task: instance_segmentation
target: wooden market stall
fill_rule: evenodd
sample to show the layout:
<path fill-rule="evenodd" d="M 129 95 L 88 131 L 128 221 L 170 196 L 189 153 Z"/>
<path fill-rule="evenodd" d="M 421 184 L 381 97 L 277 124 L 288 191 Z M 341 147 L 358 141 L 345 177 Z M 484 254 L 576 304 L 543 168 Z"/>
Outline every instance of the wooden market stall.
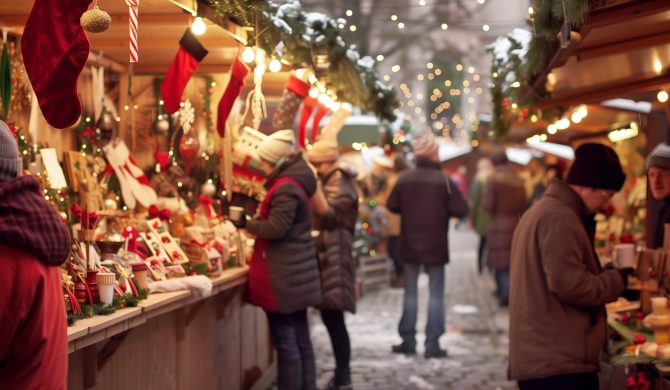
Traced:
<path fill-rule="evenodd" d="M 666 1 L 640 0 L 607 0 L 595 2 L 572 3 L 576 7 L 557 16 L 556 9 L 535 9 L 532 14 L 534 31 L 509 37 L 510 47 L 524 54 L 516 57 L 508 51 L 513 63 L 521 58 L 531 64 L 524 68 L 504 69 L 500 60 L 506 57 L 498 54 L 498 70 L 510 73 L 511 82 L 496 80 L 497 99 L 494 103 L 498 128 L 503 130 L 505 139 L 517 142 L 540 143 L 545 141 L 566 144 L 575 148 L 585 142 L 600 142 L 612 146 L 617 153 L 628 178 L 623 189 L 614 199 L 623 211 L 620 224 L 616 222 L 618 217 L 601 218 L 596 236 L 596 249 L 602 259 L 610 256 L 607 242 L 635 242 L 644 247 L 644 224 L 649 229 L 656 216 L 648 196 L 645 161 L 647 155 L 658 143 L 670 140 L 670 107 L 666 96 L 670 85 L 670 3 Z M 611 354 L 601 361 L 601 388 L 626 388 L 626 381 L 631 384 L 631 372 L 638 371 L 642 376 L 633 378 L 633 382 L 643 377 L 653 382 L 654 388 L 668 388 L 667 365 L 663 362 L 650 369 L 636 365 L 646 358 L 648 363 L 656 359 L 665 360 L 665 355 L 654 358 L 641 354 L 639 360 L 634 346 L 628 349 L 629 355 L 621 352 L 622 345 L 633 342 L 634 336 L 651 333 L 638 321 L 610 315 L 610 325 L 615 332 L 623 335 L 620 344 L 609 342 Z M 639 267 L 637 277 L 642 281 L 632 289 L 642 290 L 637 307 L 609 307 L 610 314 L 618 311 L 636 314 L 640 320 L 650 311 L 649 294 L 668 295 L 663 287 L 652 289 L 649 283 L 667 280 L 667 270 L 655 259 L 653 264 Z M 667 258 L 667 251 L 660 249 L 650 256 L 656 259 Z M 602 225 L 620 226 L 624 229 L 602 229 Z M 639 259 L 645 258 L 648 250 L 642 249 Z"/>
<path fill-rule="evenodd" d="M 113 168 L 105 163 L 103 150 L 111 139 L 128 145 L 132 164 L 144 171 L 134 175 L 138 182 L 155 171 L 157 176 L 173 167 L 184 166 L 186 174 L 164 178 L 162 184 L 175 187 L 178 218 L 157 220 L 150 233 L 141 232 L 151 252 L 151 233 L 173 233 L 176 224 L 201 217 L 206 228 L 225 223 L 222 203 L 235 201 L 231 159 L 235 133 L 224 136 L 217 126 L 217 105 L 230 84 L 233 63 L 240 62 L 242 49 L 267 50 L 268 61 L 285 55 L 280 65 L 260 76 L 249 70 L 233 110 L 246 106 L 248 118 L 239 113 L 238 128 L 253 124 L 248 133 L 261 136 L 276 130 L 273 115 L 285 97 L 288 77 L 298 78 L 311 105 L 300 121 L 313 120 L 312 130 L 300 140 L 303 145 L 317 136 L 321 119 L 331 111 L 339 113 L 325 126 L 338 132 L 349 113 L 341 111 L 339 102 L 348 102 L 390 120 L 397 103 L 394 90 L 379 81 L 371 58 L 361 56 L 341 38 L 336 23 L 324 15 L 313 13 L 308 21 L 297 4 L 291 13 L 281 14 L 271 2 L 254 2 L 253 8 L 242 1 L 174 0 L 142 0 L 134 10 L 124 1 L 98 0 L 93 4 L 109 14 L 112 24 L 105 32 L 86 34 L 91 45 L 86 64 L 76 83 L 83 113 L 74 127 L 53 128 L 43 116 L 31 86 L 19 47 L 34 2 L 21 0 L 0 1 L 0 28 L 8 37 L 2 41 L 8 49 L 12 83 L 10 104 L 3 95 L 4 115 L 0 115 L 16 131 L 26 170 L 38 162 L 36 156 L 42 148 L 55 149 L 53 165 L 64 165 L 68 182 L 86 183 L 87 179 L 112 175 Z M 94 388 L 227 389 L 267 388 L 276 375 L 276 364 L 264 311 L 244 303 L 248 269 L 244 260 L 250 247 L 237 233 L 236 261 L 211 257 L 209 252 L 194 248 L 198 254 L 205 253 L 204 274 L 211 277 L 212 294 L 203 298 L 190 289 L 150 295 L 136 304 L 125 306 L 114 301 L 116 311 L 81 319 L 73 308 L 80 295 L 65 296 L 71 319 L 77 319 L 68 329 L 69 366 L 68 389 Z M 208 51 L 184 89 L 182 106 L 193 106 L 191 122 L 197 140 L 191 167 L 179 143 L 189 131 L 180 117 L 190 115 L 186 109 L 177 120 L 165 111 L 161 84 L 180 47 L 180 39 L 196 20 L 207 28 L 196 40 Z M 110 220 L 117 217 L 127 223 L 147 223 L 147 214 L 158 218 L 163 210 L 153 210 L 147 205 L 130 206 L 123 189 L 110 189 L 102 201 Z M 68 187 L 52 188 L 42 171 L 30 172 L 41 178 L 46 200 L 51 202 L 70 226 L 76 225 L 70 205 L 76 196 L 84 203 L 84 192 Z M 73 227 L 72 235 L 85 243 L 85 266 L 89 263 L 90 245 L 95 228 L 84 228 L 81 220 L 81 231 Z M 86 165 L 102 163 L 91 177 L 73 175 L 80 154 Z M 136 44 L 138 61 L 130 63 L 134 36 L 130 14 L 138 11 Z M 326 35 L 323 48 L 299 28 Z M 264 101 L 243 102 L 251 91 L 264 95 Z M 156 247 L 177 243 L 166 234 Z M 205 245 L 195 240 L 188 244 L 212 249 L 216 238 Z M 258 59 L 246 61 L 252 69 L 266 64 Z M 181 252 L 176 250 L 167 254 L 176 264 Z M 263 6 L 277 13 L 268 22 Z M 191 210 L 183 211 L 180 201 L 188 200 Z M 102 132 L 110 130 L 105 143 L 99 143 Z M 257 194 L 244 190 L 241 194 L 253 200 Z M 102 99 L 96 98 L 96 88 L 103 88 Z M 158 152 L 166 156 L 165 166 L 159 161 Z M 303 101 L 295 100 L 293 116 Z M 189 178 L 203 186 L 187 185 Z M 84 206 L 83 215 L 88 216 L 91 210 Z M 69 283 L 66 277 L 62 282 L 66 291 Z M 292 31 L 288 24 L 299 23 Z"/>
<path fill-rule="evenodd" d="M 212 280 L 213 290 L 210 297 L 198 297 L 188 290 L 151 295 L 137 306 L 121 309 L 108 316 L 96 316 L 78 321 L 68 328 L 69 368 L 68 389 L 94 388 L 101 389 L 126 388 L 211 388 L 242 389 L 267 387 L 274 377 L 275 364 L 264 312 L 244 303 L 243 294 L 247 276 L 247 267 L 230 268 Z M 139 63 L 129 63 L 128 6 L 122 1 L 101 1 L 97 4 L 111 15 L 112 23 L 108 31 L 100 34 L 88 34 L 91 46 L 87 64 L 79 80 L 79 92 L 84 111 L 92 116 L 94 102 L 90 91 L 92 69 L 102 67 L 106 73 L 106 94 L 118 110 L 117 135 L 128 143 L 141 165 L 146 166 L 152 162 L 151 152 L 154 144 L 149 133 L 156 114 L 154 79 L 166 72 L 178 47 L 178 41 L 191 22 L 191 14 L 185 11 L 196 2 L 185 1 L 181 4 L 164 0 L 143 0 L 140 5 L 139 32 Z M 246 43 L 247 31 L 224 18 L 213 18 L 220 26 L 206 19 L 207 34 L 199 40 L 210 51 L 198 68 L 198 74 L 219 82 L 219 87 L 210 94 L 218 101 L 226 84 L 226 75 L 238 52 L 238 46 Z M 8 32 L 15 51 L 34 2 L 12 0 L 0 2 L 0 28 Z M 77 150 L 77 129 L 54 129 L 41 119 L 34 142 L 55 147 L 60 157 L 64 151 Z M 272 105 L 279 98 L 287 73 L 283 73 L 267 75 L 264 86 Z M 16 106 L 12 119 L 17 126 L 28 127 L 30 103 Z M 195 84 L 187 88 L 188 96 L 197 96 L 196 89 L 202 88 L 202 81 L 196 77 Z M 17 99 L 27 99 L 26 95 L 19 94 Z"/>

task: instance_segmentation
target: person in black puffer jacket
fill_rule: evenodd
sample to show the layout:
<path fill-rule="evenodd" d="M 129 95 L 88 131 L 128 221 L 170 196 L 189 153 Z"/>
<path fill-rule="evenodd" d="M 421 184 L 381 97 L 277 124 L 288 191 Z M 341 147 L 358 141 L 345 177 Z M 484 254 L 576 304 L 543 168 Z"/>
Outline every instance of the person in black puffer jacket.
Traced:
<path fill-rule="evenodd" d="M 323 207 L 315 207 L 316 218 L 314 227 L 320 232 L 317 241 L 321 273 L 323 299 L 320 306 L 322 318 L 330 336 L 336 362 L 335 374 L 327 386 L 329 390 L 351 389 L 350 360 L 351 350 L 349 337 L 344 318 L 344 311 L 355 312 L 355 266 L 352 254 L 352 244 L 358 212 L 358 196 L 354 182 L 356 172 L 344 163 L 338 163 L 338 145 L 333 141 L 318 141 L 312 147 L 307 156 L 316 169 L 322 185 L 326 200 Z"/>
<path fill-rule="evenodd" d="M 258 148 L 258 156 L 266 172 L 270 172 L 265 183 L 267 194 L 260 207 L 260 217 L 247 221 L 245 217 L 233 222 L 237 227 L 243 227 L 257 238 L 249 270 L 248 301 L 264 309 L 268 318 L 272 340 L 278 356 L 278 389 L 283 390 L 316 389 L 316 375 L 314 354 L 309 334 L 306 308 L 321 304 L 321 290 L 316 249 L 311 236 L 312 221 L 309 200 L 316 190 L 316 178 L 301 154 L 290 155 L 294 147 L 293 130 L 281 130 L 270 135 Z"/>

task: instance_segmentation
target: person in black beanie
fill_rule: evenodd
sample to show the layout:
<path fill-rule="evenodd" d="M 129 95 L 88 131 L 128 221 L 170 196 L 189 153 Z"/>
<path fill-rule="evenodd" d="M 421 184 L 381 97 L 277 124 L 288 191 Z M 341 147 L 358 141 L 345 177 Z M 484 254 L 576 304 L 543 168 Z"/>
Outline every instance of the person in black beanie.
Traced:
<path fill-rule="evenodd" d="M 510 290 L 509 370 L 510 378 L 518 381 L 520 389 L 598 389 L 599 354 L 605 346 L 607 326 L 604 305 L 617 299 L 624 290 L 632 268 L 620 269 L 602 269 L 594 249 L 595 215 L 624 184 L 625 176 L 616 154 L 609 146 L 589 143 L 580 146 L 575 153 L 575 159 L 565 181 L 553 179 L 543 197 L 524 213 L 514 233 L 511 250 L 510 283 L 515 288 Z"/>

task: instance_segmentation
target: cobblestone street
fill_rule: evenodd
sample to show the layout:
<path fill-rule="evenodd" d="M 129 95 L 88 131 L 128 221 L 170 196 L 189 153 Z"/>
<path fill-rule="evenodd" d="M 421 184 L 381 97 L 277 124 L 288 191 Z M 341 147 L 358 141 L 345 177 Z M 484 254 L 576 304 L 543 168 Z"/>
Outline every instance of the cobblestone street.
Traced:
<path fill-rule="evenodd" d="M 441 346 L 448 350 L 449 357 L 445 359 L 424 359 L 423 354 L 423 344 L 426 315 L 428 277 L 424 274 L 420 276 L 419 317 L 417 328 L 417 355 L 410 357 L 390 353 L 390 346 L 401 342 L 397 332 L 397 325 L 401 313 L 403 290 L 386 288 L 368 293 L 359 300 L 356 315 L 347 315 L 347 322 L 352 344 L 352 376 L 354 389 L 516 389 L 516 384 L 506 380 L 507 360 L 507 311 L 499 308 L 492 295 L 493 283 L 491 276 L 479 276 L 476 269 L 477 235 L 468 229 L 456 230 L 452 228 L 450 234 L 451 262 L 447 268 L 446 298 L 447 312 L 447 332 L 441 339 Z M 328 333 L 317 315 L 313 317 L 312 337 L 317 358 L 317 385 L 321 390 L 332 376 L 334 364 Z"/>

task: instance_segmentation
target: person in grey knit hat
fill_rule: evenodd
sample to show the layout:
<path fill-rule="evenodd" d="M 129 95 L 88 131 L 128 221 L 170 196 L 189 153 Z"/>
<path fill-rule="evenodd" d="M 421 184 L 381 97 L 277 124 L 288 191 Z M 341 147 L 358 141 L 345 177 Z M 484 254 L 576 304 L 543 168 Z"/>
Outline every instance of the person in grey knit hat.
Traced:
<path fill-rule="evenodd" d="M 648 215 L 650 219 L 649 224 L 650 228 L 647 235 L 647 246 L 651 248 L 657 248 L 663 246 L 664 224 L 670 223 L 670 145 L 665 143 L 661 143 L 654 148 L 648 157 L 647 162 L 647 170 L 649 189 L 652 198 L 649 203 L 651 211 Z"/>
<path fill-rule="evenodd" d="M 19 176 L 20 176 L 22 168 L 22 160 L 19 154 L 17 143 L 8 125 L 4 122 L 0 121 L 0 181 L 5 180 L 12 180 Z"/>

